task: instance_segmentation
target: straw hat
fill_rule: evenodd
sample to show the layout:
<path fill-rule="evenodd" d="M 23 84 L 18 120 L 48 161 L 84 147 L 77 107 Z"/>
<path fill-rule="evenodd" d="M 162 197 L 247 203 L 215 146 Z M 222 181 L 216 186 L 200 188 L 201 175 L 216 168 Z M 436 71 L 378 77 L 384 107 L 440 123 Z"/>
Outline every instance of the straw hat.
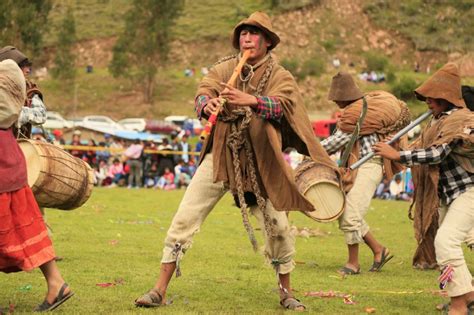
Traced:
<path fill-rule="evenodd" d="M 345 72 L 339 72 L 332 78 L 331 87 L 329 92 L 328 99 L 332 101 L 353 101 L 362 98 L 363 94 L 357 86 L 353 80 L 350 74 Z"/>
<path fill-rule="evenodd" d="M 270 40 L 271 44 L 268 48 L 268 51 L 276 47 L 280 41 L 279 37 L 274 31 L 269 17 L 266 13 L 259 11 L 255 11 L 257 12 L 252 13 L 248 18 L 244 19 L 238 23 L 235 27 L 233 31 L 233 35 L 232 42 L 234 48 L 239 49 L 239 44 L 240 32 L 243 27 L 247 25 L 255 26 L 261 30 L 266 36 Z"/>
<path fill-rule="evenodd" d="M 15 61 L 18 65 L 22 64 L 31 66 L 31 62 L 28 59 L 23 53 L 13 46 L 6 46 L 0 49 L 0 61 L 11 59 Z"/>
<path fill-rule="evenodd" d="M 24 104 L 26 97 L 26 83 L 24 75 L 16 63 L 12 60 L 5 60 L 0 62 L 0 129 L 6 129 L 12 126 L 15 121 L 17 121 L 20 112 Z"/>
<path fill-rule="evenodd" d="M 415 91 L 415 95 L 419 100 L 424 101 L 428 98 L 439 99 L 443 99 L 448 101 L 457 107 L 463 108 L 467 107 L 462 97 L 461 86 L 461 80 L 458 67 L 453 63 L 448 63 L 437 71 L 420 86 Z"/>

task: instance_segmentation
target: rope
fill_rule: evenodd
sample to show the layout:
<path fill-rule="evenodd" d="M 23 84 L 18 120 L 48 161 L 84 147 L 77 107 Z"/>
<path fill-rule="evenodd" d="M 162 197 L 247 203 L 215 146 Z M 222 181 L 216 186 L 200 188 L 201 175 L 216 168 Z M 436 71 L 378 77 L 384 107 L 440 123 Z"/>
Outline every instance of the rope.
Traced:
<path fill-rule="evenodd" d="M 248 130 L 253 113 L 249 107 L 242 107 L 220 115 L 219 119 L 225 122 L 229 122 L 231 126 L 231 131 L 228 137 L 227 142 L 232 154 L 237 192 L 243 223 L 248 235 L 254 251 L 258 251 L 258 246 L 253 229 L 249 220 L 247 208 L 249 208 L 245 201 L 244 192 L 244 184 L 239 153 L 243 148 L 248 162 L 249 178 L 251 187 L 256 197 L 258 206 L 263 215 L 265 230 L 267 237 L 272 238 L 276 237 L 270 217 L 266 210 L 266 201 L 263 197 L 258 182 L 254 155 L 248 134 Z M 245 77 L 239 76 L 244 84 L 243 91 L 246 92 L 246 83 L 252 79 L 254 74 L 254 70 L 267 62 L 267 65 L 264 73 L 256 88 L 255 96 L 261 96 L 262 93 L 269 79 L 275 63 L 270 53 L 266 57 L 254 66 L 245 64 L 249 71 Z M 229 57 L 223 61 L 232 59 Z"/>

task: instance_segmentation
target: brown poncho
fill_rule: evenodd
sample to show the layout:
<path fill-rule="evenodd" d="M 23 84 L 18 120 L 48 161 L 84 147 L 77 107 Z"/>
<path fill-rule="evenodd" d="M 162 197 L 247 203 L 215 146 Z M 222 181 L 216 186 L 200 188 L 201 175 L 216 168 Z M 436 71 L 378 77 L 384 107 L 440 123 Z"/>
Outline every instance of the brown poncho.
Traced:
<path fill-rule="evenodd" d="M 260 190 L 264 198 L 269 198 L 276 210 L 283 211 L 295 210 L 308 211 L 314 211 L 313 205 L 298 192 L 292 170 L 283 158 L 282 151 L 287 147 L 292 147 L 302 154 L 310 156 L 314 160 L 336 170 L 336 166 L 316 139 L 313 133 L 307 113 L 304 107 L 302 97 L 295 81 L 291 74 L 279 65 L 270 57 L 267 61 L 257 68 L 249 82 L 244 83 L 241 79 L 237 79 L 236 88 L 256 96 L 270 96 L 278 98 L 283 111 L 283 117 L 280 123 L 262 119 L 253 114 L 247 134 L 255 159 L 255 163 Z M 241 118 L 231 121 L 222 121 L 234 114 L 238 107 L 226 106 L 210 136 L 204 145 L 202 156 L 212 150 L 214 166 L 213 172 L 215 181 L 222 181 L 227 184 L 232 192 L 236 194 L 236 176 L 234 172 L 232 153 L 227 143 L 231 130 L 231 126 L 236 124 Z M 237 56 L 214 66 L 200 84 L 196 95 L 207 95 L 213 98 L 218 96 L 223 88 L 219 82 L 227 82 L 238 62 Z M 249 182 L 248 162 L 245 154 L 241 151 L 240 156 L 242 174 L 245 190 L 252 192 Z"/>
<path fill-rule="evenodd" d="M 369 135 L 374 133 L 378 134 L 381 140 L 386 136 L 397 132 L 410 123 L 410 115 L 407 107 L 405 103 L 386 91 L 373 91 L 368 93 L 364 96 L 368 105 L 367 113 L 360 130 L 359 136 Z M 337 124 L 337 128 L 346 133 L 353 133 L 362 110 L 363 101 L 360 99 L 345 108 Z M 386 177 L 389 179 L 404 168 L 399 163 L 384 159 L 384 169 Z M 358 140 L 353 147 L 350 154 L 347 165 L 343 166 L 348 168 L 359 159 L 360 146 Z M 357 169 L 349 172 L 344 173 L 344 185 L 346 192 L 351 189 L 357 173 Z"/>
<path fill-rule="evenodd" d="M 414 220 L 415 236 L 418 243 L 418 247 L 413 258 L 413 265 L 422 268 L 431 268 L 436 266 L 436 258 L 434 246 L 434 240 L 438 226 L 438 217 L 439 199 L 438 195 L 439 165 L 416 165 L 412 167 L 413 180 L 415 188 L 415 209 Z M 470 134 L 474 127 L 474 113 L 465 108 L 454 111 L 449 115 L 443 115 L 439 119 L 431 121 L 425 129 L 419 139 L 410 146 L 410 149 L 426 149 L 443 144 L 449 144 L 459 140 L 463 142 L 456 145 L 450 155 L 451 159 L 452 158 L 468 172 L 474 173 L 474 135 Z"/>

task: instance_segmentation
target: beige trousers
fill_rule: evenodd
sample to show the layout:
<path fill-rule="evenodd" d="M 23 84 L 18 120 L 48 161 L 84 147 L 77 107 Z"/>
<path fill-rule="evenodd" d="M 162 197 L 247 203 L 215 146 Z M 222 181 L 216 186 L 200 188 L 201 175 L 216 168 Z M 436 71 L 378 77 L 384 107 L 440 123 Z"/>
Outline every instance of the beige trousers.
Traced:
<path fill-rule="evenodd" d="M 440 219 L 440 225 L 435 240 L 435 246 L 437 262 L 442 269 L 448 265 L 452 266 L 454 270 L 453 278 L 447 285 L 447 292 L 450 297 L 456 297 L 473 291 L 472 278 L 465 261 L 461 245 L 474 226 L 474 188 L 471 188 L 462 194 L 453 201 L 449 207 L 444 205 L 439 208 Z"/>
<path fill-rule="evenodd" d="M 344 233 L 346 244 L 351 245 L 365 242 L 363 238 L 369 231 L 369 227 L 364 218 L 368 210 L 375 191 L 383 176 L 382 162 L 380 158 L 373 158 L 373 159 L 362 165 L 359 169 L 352 188 L 346 196 L 346 204 L 345 209 L 339 220 L 339 227 Z"/>
<path fill-rule="evenodd" d="M 227 190 L 222 182 L 215 183 L 213 180 L 213 163 L 212 154 L 207 154 L 202 163 L 198 168 L 187 189 L 172 222 L 167 234 L 163 251 L 162 263 L 179 262 L 187 249 L 191 247 L 193 237 L 199 230 L 201 225 L 217 203 L 223 196 Z M 261 210 L 257 206 L 251 207 L 251 212 L 258 220 L 262 230 L 264 232 L 265 244 L 264 254 L 268 262 L 280 261 L 279 270 L 279 274 L 286 274 L 290 272 L 294 269 L 293 257 L 295 253 L 295 241 L 294 236 L 290 233 L 290 229 L 287 217 L 285 212 L 276 211 L 269 200 L 267 200 L 266 211 L 270 217 L 273 225 L 275 237 L 269 237 L 265 232 L 263 217 Z"/>

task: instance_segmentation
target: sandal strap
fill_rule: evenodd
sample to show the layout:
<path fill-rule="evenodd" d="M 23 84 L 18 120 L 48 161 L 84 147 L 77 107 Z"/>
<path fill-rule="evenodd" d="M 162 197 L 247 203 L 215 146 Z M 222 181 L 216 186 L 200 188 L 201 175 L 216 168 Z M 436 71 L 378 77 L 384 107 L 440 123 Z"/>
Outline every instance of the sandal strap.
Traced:
<path fill-rule="evenodd" d="M 60 289 L 58 294 L 55 300 L 54 300 L 52 304 L 54 304 L 59 301 L 63 299 L 64 298 L 64 294 L 65 290 L 69 287 L 67 283 L 64 283 Z"/>

